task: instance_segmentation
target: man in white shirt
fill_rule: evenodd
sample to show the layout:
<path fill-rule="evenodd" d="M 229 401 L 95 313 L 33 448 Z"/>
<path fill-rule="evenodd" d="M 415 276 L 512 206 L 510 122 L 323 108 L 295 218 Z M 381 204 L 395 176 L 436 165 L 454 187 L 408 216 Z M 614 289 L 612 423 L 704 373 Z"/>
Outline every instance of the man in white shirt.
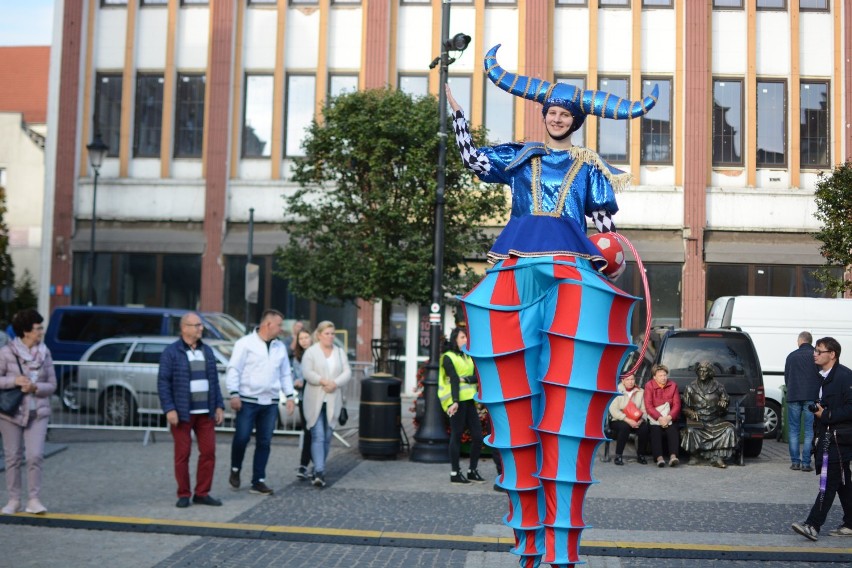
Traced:
<path fill-rule="evenodd" d="M 260 324 L 254 332 L 237 341 L 228 365 L 227 388 L 230 395 L 230 406 L 236 412 L 235 429 L 231 452 L 231 471 L 229 482 L 234 491 L 240 487 L 240 473 L 244 456 L 253 428 L 255 432 L 255 446 L 250 493 L 262 495 L 272 495 L 273 491 L 265 482 L 267 464 L 270 452 L 272 435 L 278 416 L 278 405 L 281 391 L 285 392 L 287 413 L 292 414 L 295 407 L 293 386 L 287 348 L 277 337 L 282 331 L 283 315 L 275 310 L 267 310 L 262 315 Z"/>

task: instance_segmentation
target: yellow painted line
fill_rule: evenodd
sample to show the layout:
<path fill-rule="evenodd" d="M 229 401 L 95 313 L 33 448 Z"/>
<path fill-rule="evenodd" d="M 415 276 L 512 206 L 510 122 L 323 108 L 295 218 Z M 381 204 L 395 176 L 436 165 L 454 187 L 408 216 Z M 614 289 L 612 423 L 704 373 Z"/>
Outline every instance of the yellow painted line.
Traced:
<path fill-rule="evenodd" d="M 107 524 L 156 526 L 193 527 L 209 529 L 264 532 L 280 534 L 311 535 L 401 540 L 472 543 L 488 545 L 514 545 L 514 538 L 508 537 L 421 533 L 349 529 L 326 527 L 312 527 L 254 524 L 227 522 L 216 522 L 138 517 L 53 513 L 38 515 L 19 512 L 17 515 L 0 517 L 0 525 L 3 518 L 10 519 L 15 516 L 49 520 L 60 520 Z M 768 546 L 678 543 L 642 541 L 604 541 L 583 540 L 582 548 L 602 548 L 652 550 L 706 551 L 740 553 L 797 553 L 852 554 L 852 548 L 819 547 L 807 546 Z"/>

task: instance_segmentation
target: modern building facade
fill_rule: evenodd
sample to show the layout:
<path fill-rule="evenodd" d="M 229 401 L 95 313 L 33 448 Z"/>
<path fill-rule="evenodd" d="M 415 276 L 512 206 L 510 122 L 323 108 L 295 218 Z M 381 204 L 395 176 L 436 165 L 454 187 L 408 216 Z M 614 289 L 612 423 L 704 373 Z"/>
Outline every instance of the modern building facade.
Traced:
<path fill-rule="evenodd" d="M 399 88 L 415 94 L 438 94 L 439 76 L 428 64 L 441 52 L 441 1 L 427 0 L 66 0 L 57 5 L 49 125 L 47 231 L 43 290 L 53 305 L 87 301 L 94 182 L 85 147 L 98 133 L 110 148 L 97 184 L 95 289 L 97 303 L 165 305 L 227 311 L 242 319 L 247 315 L 243 296 L 250 210 L 254 209 L 254 260 L 262 267 L 259 309 L 275 306 L 291 318 L 331 319 L 348 332 L 350 353 L 365 360 L 378 323 L 371 303 L 335 308 L 293 298 L 273 271 L 273 252 L 288 237 L 278 226 L 285 216 L 282 197 L 296 189 L 288 174 L 306 127 L 328 97 L 348 89 Z M 607 91 L 636 101 L 658 84 L 661 96 L 655 109 L 640 121 L 600 121 L 590 116 L 574 139 L 633 175 L 633 186 L 619 196 L 618 228 L 633 241 L 645 263 L 656 323 L 701 326 L 711 300 L 729 294 L 818 295 L 812 271 L 823 262 L 812 234 L 818 228 L 812 192 L 819 173 L 848 158 L 852 133 L 846 126 L 852 105 L 848 87 L 852 49 L 852 0 L 452 0 L 450 34 L 467 33 L 473 41 L 450 67 L 450 83 L 473 124 L 486 126 L 493 141 L 536 139 L 544 133 L 539 105 L 502 94 L 483 78 L 483 53 L 500 42 L 499 61 L 507 70 Z M 419 306 L 397 306 L 394 311 L 395 333 L 404 340 L 406 391 L 414 389 L 416 362 L 428 353 L 428 317 Z M 635 266 L 619 284 L 642 296 Z M 636 313 L 637 331 L 644 314 Z"/>
<path fill-rule="evenodd" d="M 9 231 L 9 251 L 18 281 L 27 270 L 37 287 L 41 279 L 42 224 L 45 169 L 45 142 L 47 134 L 47 108 L 50 46 L 16 46 L 12 47 L 0 47 L 0 116 L 0 185 L 5 191 L 7 211 L 3 217 Z"/>

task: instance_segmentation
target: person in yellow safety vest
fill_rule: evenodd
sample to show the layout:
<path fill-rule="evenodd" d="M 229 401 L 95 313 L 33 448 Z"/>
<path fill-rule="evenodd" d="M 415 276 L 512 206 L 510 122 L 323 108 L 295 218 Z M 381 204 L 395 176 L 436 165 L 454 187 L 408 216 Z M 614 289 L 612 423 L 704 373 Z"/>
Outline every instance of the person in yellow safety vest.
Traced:
<path fill-rule="evenodd" d="M 480 420 L 473 397 L 477 392 L 477 379 L 472 358 L 461 350 L 467 343 L 468 337 L 465 329 L 456 327 L 451 333 L 449 350 L 442 355 L 439 375 L 438 396 L 442 407 L 449 417 L 451 430 L 449 448 L 452 470 L 449 480 L 453 483 L 485 482 L 477 469 L 483 438 Z M 460 470 L 459 466 L 462 435 L 466 426 L 471 434 L 470 465 L 466 477 Z"/>

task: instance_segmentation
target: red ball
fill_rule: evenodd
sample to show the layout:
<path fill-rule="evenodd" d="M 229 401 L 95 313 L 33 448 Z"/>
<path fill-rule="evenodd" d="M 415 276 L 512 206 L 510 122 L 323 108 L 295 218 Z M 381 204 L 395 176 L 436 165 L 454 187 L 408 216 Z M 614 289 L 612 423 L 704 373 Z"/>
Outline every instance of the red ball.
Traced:
<path fill-rule="evenodd" d="M 626 261 L 624 251 L 618 239 L 610 233 L 596 233 L 589 237 L 599 250 L 604 258 L 607 262 L 607 266 L 600 271 L 611 279 L 616 279 L 622 274 L 626 267 Z"/>

